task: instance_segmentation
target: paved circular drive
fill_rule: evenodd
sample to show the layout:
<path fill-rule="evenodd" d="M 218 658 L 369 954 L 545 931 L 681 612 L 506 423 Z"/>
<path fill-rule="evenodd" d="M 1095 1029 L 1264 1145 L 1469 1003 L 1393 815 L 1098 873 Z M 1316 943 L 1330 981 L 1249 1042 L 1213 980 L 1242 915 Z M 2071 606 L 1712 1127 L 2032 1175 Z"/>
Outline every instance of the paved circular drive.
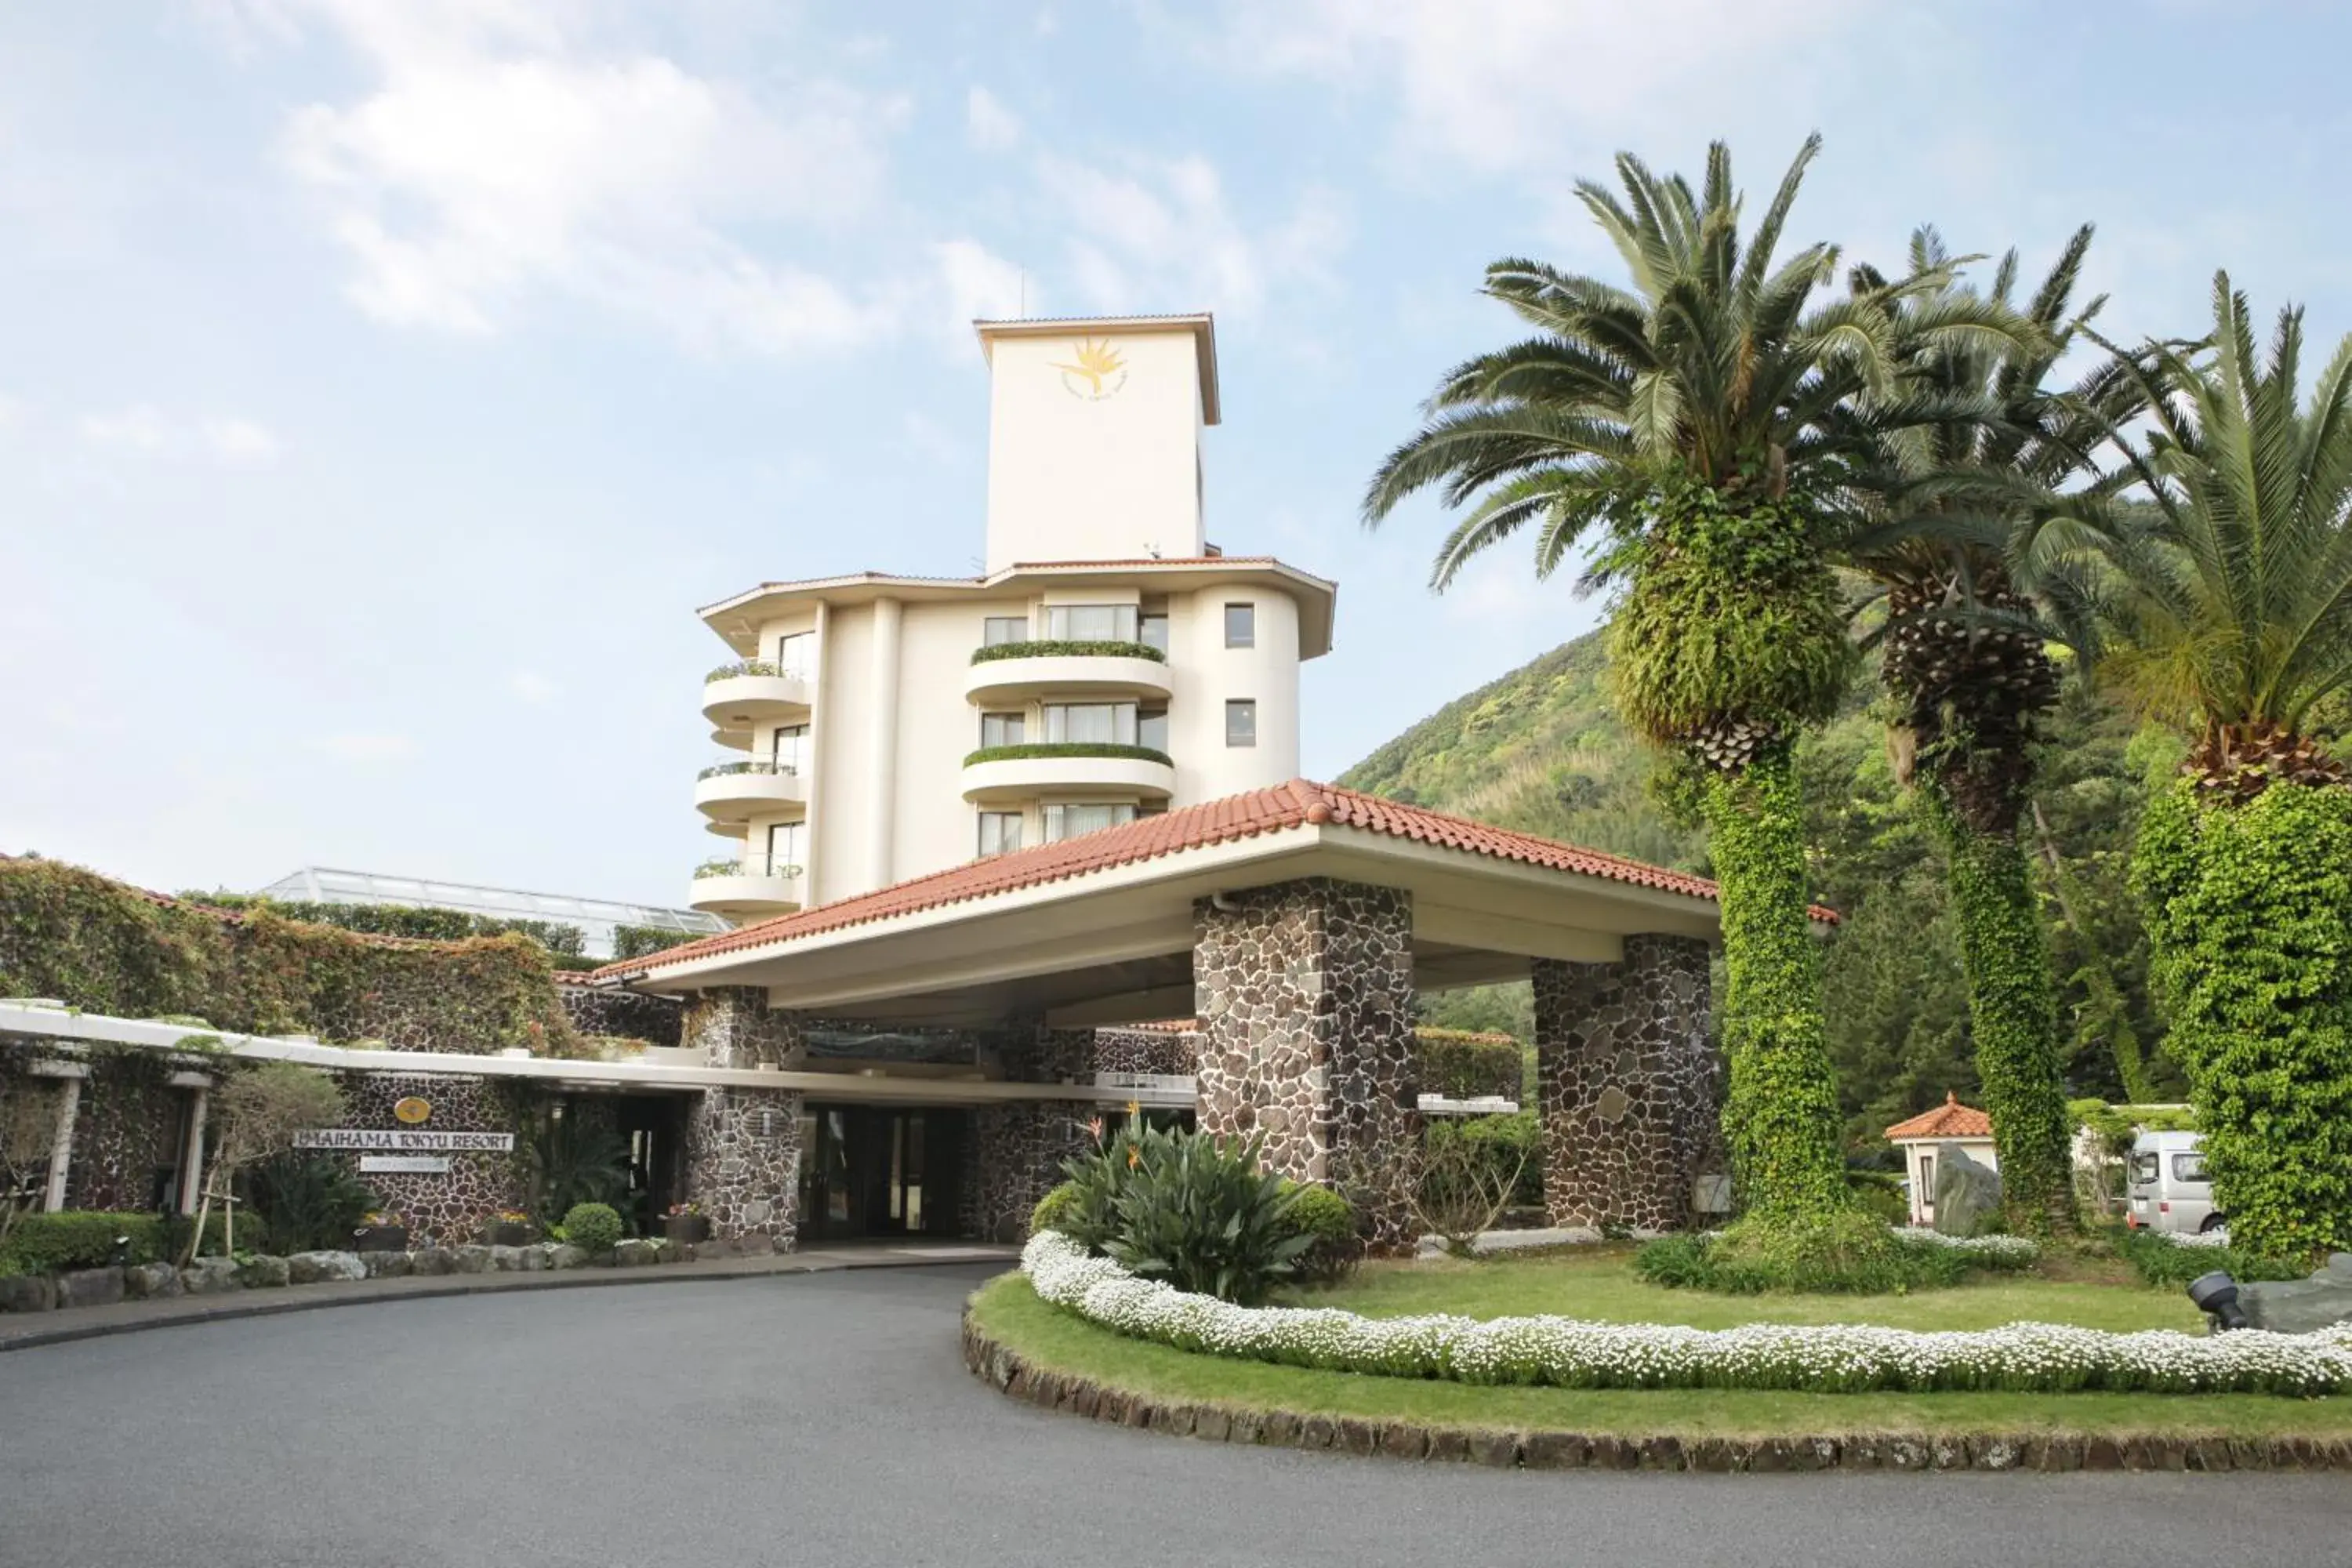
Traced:
<path fill-rule="evenodd" d="M 1829 1565 L 2203 1563 L 2259 1557 L 2336 1561 L 2352 1482 L 2339 1476 L 2021 1476 L 1516 1474 L 1193 1443 L 1038 1412 L 1003 1398 L 961 1370 L 955 1336 L 959 1302 L 988 1270 L 945 1268 L 399 1302 L 139 1333 L 0 1355 L 0 1564 L 471 1565 L 908 1565 L 1387 1564 Z"/>

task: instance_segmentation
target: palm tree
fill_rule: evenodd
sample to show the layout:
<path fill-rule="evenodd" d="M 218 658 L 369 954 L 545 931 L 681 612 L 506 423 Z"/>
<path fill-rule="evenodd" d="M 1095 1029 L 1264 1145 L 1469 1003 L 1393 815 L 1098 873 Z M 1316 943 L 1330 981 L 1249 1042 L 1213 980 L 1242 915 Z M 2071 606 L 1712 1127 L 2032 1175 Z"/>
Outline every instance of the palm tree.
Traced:
<path fill-rule="evenodd" d="M 1776 261 L 1781 232 L 1819 138 L 1808 140 L 1746 240 L 1727 147 L 1711 146 L 1703 192 L 1620 155 L 1622 196 L 1588 180 L 1578 195 L 1625 261 L 1631 289 L 1518 258 L 1492 264 L 1484 289 L 1536 330 L 1533 336 L 1461 363 L 1440 383 L 1423 428 L 1383 461 L 1363 503 L 1370 525 L 1423 488 L 1467 511 L 1439 548 L 1432 580 L 1441 590 L 1473 555 L 1535 523 L 1537 573 L 1547 576 L 1597 527 L 1606 541 L 1583 582 L 1620 589 L 1608 633 L 1612 682 L 1620 709 L 1635 728 L 1675 756 L 1678 784 L 1706 822 L 1721 892 L 1728 982 L 1723 1025 L 1731 1071 L 1725 1127 L 1748 1211 L 1769 1216 L 1827 1212 L 1845 1203 L 1837 1105 L 1823 1028 L 1792 747 L 1799 733 L 1830 715 L 1847 684 L 1853 656 L 1829 552 L 1843 523 L 1839 494 L 1872 429 L 1920 416 L 1897 390 L 1895 306 L 1945 280 L 1927 277 L 1816 303 L 1837 274 L 1838 249 L 1818 243 Z M 1973 301 L 1927 299 L 1912 310 L 1912 341 L 1930 344 L 1994 331 Z"/>
<path fill-rule="evenodd" d="M 2074 563 L 2043 549 L 2055 532 L 2042 526 L 2065 487 L 2085 485 L 2096 495 L 2111 484 L 2094 460 L 2107 434 L 2145 406 L 2139 383 L 2124 362 L 2102 363 L 2062 394 L 2044 385 L 2105 300 L 2072 304 L 2094 230 L 2081 226 L 2021 312 L 2032 335 L 1905 343 L 1903 386 L 1943 399 L 1952 416 L 1889 432 L 1853 487 L 1881 515 L 1845 546 L 1844 560 L 1872 579 L 1885 616 L 1879 633 L 1882 683 L 1890 700 L 1899 766 L 1943 843 L 1969 996 L 1971 1034 L 1993 1126 L 2009 1218 L 2020 1226 L 2071 1228 L 2075 1222 L 2065 1086 L 2061 1069 L 2053 964 L 2021 825 L 2033 786 L 2043 723 L 2060 699 L 2060 668 L 2049 646 L 2086 644 L 2086 604 Z M 1914 275 L 1948 274 L 1957 265 L 1932 227 L 1914 234 L 1910 259 Z M 2014 250 L 1997 267 L 1989 302 L 2009 310 L 2019 278 Z M 1959 292 L 1957 283 L 1897 309 L 1897 324 Z M 1875 293 L 1885 282 L 1864 270 L 1855 287 Z"/>
<path fill-rule="evenodd" d="M 2216 1191 L 2237 1243 L 2261 1254 L 2291 1258 L 2352 1245 L 2352 786 L 2317 730 L 2352 679 L 2352 337 L 2346 338 L 2301 404 L 2302 311 L 2282 310 L 2266 357 L 2257 353 L 2248 302 L 2222 272 L 2214 279 L 2214 331 L 2205 350 L 2150 344 L 2133 373 L 2147 392 L 2152 427 L 2143 440 L 2124 442 L 2136 483 L 2121 506 L 2081 509 L 2104 531 L 2099 550 L 2108 571 L 2104 656 L 2107 676 L 2148 715 L 2175 724 L 2190 742 L 2179 786 L 2149 805 L 2135 849 L 2135 877 L 2148 913 L 2156 977 L 2170 1008 L 2171 1043 L 2189 1071 Z"/>

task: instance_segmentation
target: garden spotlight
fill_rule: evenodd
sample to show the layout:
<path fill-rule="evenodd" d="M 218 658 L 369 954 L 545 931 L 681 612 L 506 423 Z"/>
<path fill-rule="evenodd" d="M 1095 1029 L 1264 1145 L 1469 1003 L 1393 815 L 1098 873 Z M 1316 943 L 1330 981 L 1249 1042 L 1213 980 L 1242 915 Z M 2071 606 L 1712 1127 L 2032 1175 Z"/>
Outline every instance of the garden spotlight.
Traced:
<path fill-rule="evenodd" d="M 2250 1321 L 2239 1300 L 2239 1287 L 2233 1278 L 2226 1271 L 2213 1271 L 2201 1276 L 2190 1282 L 2186 1288 L 2192 1303 L 2213 1321 L 2218 1331 L 2242 1330 L 2250 1327 Z"/>

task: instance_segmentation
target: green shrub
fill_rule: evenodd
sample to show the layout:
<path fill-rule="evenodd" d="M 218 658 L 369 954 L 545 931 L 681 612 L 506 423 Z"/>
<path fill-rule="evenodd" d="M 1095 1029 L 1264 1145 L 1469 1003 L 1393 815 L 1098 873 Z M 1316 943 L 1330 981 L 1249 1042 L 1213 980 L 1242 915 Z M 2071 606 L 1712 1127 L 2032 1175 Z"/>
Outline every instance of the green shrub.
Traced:
<path fill-rule="evenodd" d="M 1291 1215 L 1307 1190 L 1259 1167 L 1259 1140 L 1235 1143 L 1196 1132 L 1146 1128 L 1124 1141 L 1136 1155 L 1116 1203 L 1119 1229 L 1103 1246 L 1109 1257 L 1139 1275 L 1164 1279 L 1180 1290 L 1207 1294 L 1244 1306 L 1262 1302 L 1274 1285 L 1298 1273 L 1298 1261 L 1317 1238 L 1299 1230 Z"/>
<path fill-rule="evenodd" d="M 347 1248 L 364 1215 L 379 1205 L 376 1193 L 355 1175 L 345 1162 L 331 1156 L 286 1152 L 261 1163 L 249 1177 L 250 1205 L 242 1216 L 250 1225 L 257 1216 L 258 1226 L 245 1234 L 249 1244 L 257 1237 L 259 1250 L 282 1256 L 307 1250 Z"/>
<path fill-rule="evenodd" d="M 2241 1281 L 2301 1279 L 2309 1272 L 2307 1267 L 2294 1261 L 2263 1258 L 2233 1247 L 2183 1246 L 2156 1233 L 2118 1228 L 2113 1232 L 2116 1251 L 2128 1262 L 2146 1284 L 2160 1287 L 2183 1287 L 2202 1274 L 2218 1270 L 2228 1272 Z"/>
<path fill-rule="evenodd" d="M 1146 761 L 1172 766 L 1172 759 L 1164 751 L 1132 743 L 1083 742 L 1030 742 L 984 747 L 970 752 L 962 761 L 965 767 L 998 761 L 1068 758 L 1105 758 Z"/>
<path fill-rule="evenodd" d="M 614 927 L 614 961 L 617 962 L 646 957 L 698 940 L 710 933 L 676 931 L 671 929 L 620 924 Z"/>
<path fill-rule="evenodd" d="M 1850 1170 L 1848 1173 L 1849 1189 L 1858 1208 L 1889 1225 L 1907 1224 L 1909 1219 L 1909 1205 L 1896 1176 L 1888 1172 Z"/>
<path fill-rule="evenodd" d="M 1412 1053 L 1419 1090 L 1462 1100 L 1493 1095 L 1517 1100 L 1522 1092 L 1523 1059 L 1519 1043 L 1511 1037 L 1423 1026 L 1414 1031 Z"/>
<path fill-rule="evenodd" d="M 1066 1180 L 1050 1190 L 1033 1208 L 1029 1230 L 1031 1236 L 1051 1230 L 1068 1233 L 1067 1219 L 1077 1200 L 1078 1185 L 1075 1181 Z"/>
<path fill-rule="evenodd" d="M 1336 1283 L 1351 1272 L 1363 1257 L 1364 1247 L 1354 1206 L 1339 1193 L 1324 1185 L 1298 1185 L 1288 1218 L 1295 1232 L 1311 1237 L 1311 1244 L 1297 1261 L 1299 1279 L 1319 1284 Z"/>
<path fill-rule="evenodd" d="M 583 1203 L 574 1205 L 566 1213 L 562 1224 L 565 1240 L 584 1249 L 593 1256 L 611 1252 L 623 1237 L 624 1227 L 621 1216 L 613 1206 L 602 1203 Z"/>
<path fill-rule="evenodd" d="M 1635 1271 L 1654 1284 L 1736 1294 L 1790 1293 L 1878 1294 L 1955 1284 L 1975 1268 L 2020 1266 L 2023 1262 L 1932 1243 L 1906 1242 L 1875 1215 L 1852 1208 L 1820 1216 L 1748 1217 L 1711 1237 L 1669 1237 L 1647 1244 L 1634 1256 Z"/>
<path fill-rule="evenodd" d="M 141 1264 L 176 1258 L 193 1220 L 177 1215 L 166 1218 L 149 1212 L 67 1211 L 21 1215 L 0 1247 L 0 1275 L 58 1272 L 114 1264 L 118 1237 L 129 1237 L 128 1262 Z M 203 1253 L 218 1255 L 225 1252 L 223 1217 L 215 1214 L 207 1223 Z"/>
<path fill-rule="evenodd" d="M 1160 650 L 1145 643 L 1118 640 L 1082 639 L 1030 639 L 984 646 L 972 653 L 970 662 L 975 665 L 1003 660 L 1041 657 L 1113 657 L 1139 658 L 1166 663 L 1166 655 Z"/>
<path fill-rule="evenodd" d="M 1433 1141 L 1457 1138 L 1484 1163 L 1497 1180 L 1510 1183 L 1512 1205 L 1518 1206 L 1540 1206 L 1543 1203 L 1543 1134 L 1540 1121 L 1535 1111 L 1524 1110 L 1512 1115 L 1470 1117 L 1432 1121 L 1423 1136 Z"/>
<path fill-rule="evenodd" d="M 579 926 L 521 917 L 496 917 L 447 909 L 378 903 L 349 903 L 277 899 L 255 894 L 192 890 L 176 895 L 191 904 L 241 912 L 264 910 L 284 920 L 367 933 L 436 942 L 457 942 L 474 937 L 513 933 L 526 936 L 557 954 L 579 955 L 584 947 L 584 933 Z"/>

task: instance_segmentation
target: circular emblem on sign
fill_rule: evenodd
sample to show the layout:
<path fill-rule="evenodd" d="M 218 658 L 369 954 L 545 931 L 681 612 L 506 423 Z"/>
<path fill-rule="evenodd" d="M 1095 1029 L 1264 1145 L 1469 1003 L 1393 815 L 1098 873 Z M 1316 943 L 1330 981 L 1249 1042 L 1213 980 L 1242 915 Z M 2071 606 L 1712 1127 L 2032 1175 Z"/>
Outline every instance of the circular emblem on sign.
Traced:
<path fill-rule="evenodd" d="M 414 1125 L 428 1121 L 432 1109 L 430 1102 L 420 1097 L 403 1098 L 394 1106 L 394 1113 L 398 1121 L 405 1124 Z"/>
<path fill-rule="evenodd" d="M 1129 373 L 1121 354 L 1105 341 L 1084 339 L 1071 345 L 1075 363 L 1051 362 L 1061 374 L 1062 384 L 1072 395 L 1089 401 L 1100 401 L 1115 395 L 1125 386 Z"/>

